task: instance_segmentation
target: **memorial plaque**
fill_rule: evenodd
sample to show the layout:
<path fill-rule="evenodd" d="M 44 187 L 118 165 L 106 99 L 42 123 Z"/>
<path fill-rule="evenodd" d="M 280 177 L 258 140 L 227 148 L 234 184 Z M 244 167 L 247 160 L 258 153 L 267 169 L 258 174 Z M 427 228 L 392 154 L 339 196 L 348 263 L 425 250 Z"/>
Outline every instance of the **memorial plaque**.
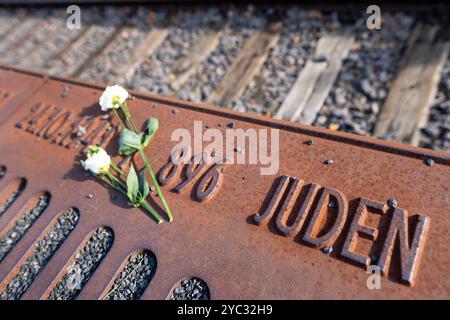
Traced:
<path fill-rule="evenodd" d="M 14 107 L 14 112 L 0 127 L 0 165 L 6 166 L 6 174 L 0 181 L 0 191 L 19 178 L 26 178 L 26 185 L 18 198 L 0 218 L 0 231 L 5 228 L 29 199 L 39 192 L 48 191 L 52 200 L 48 207 L 0 264 L 0 294 L 30 254 L 30 249 L 65 208 L 76 208 L 79 213 L 78 223 L 25 292 L 21 299 L 45 299 L 59 280 L 75 254 L 93 231 L 100 227 L 106 227 L 113 231 L 114 242 L 97 269 L 78 295 L 77 299 L 103 299 L 130 253 L 147 249 L 156 257 L 157 269 L 141 299 L 166 299 L 181 280 L 193 277 L 201 278 L 208 286 L 211 299 L 391 299 L 448 298 L 450 291 L 449 269 L 450 155 L 371 138 L 336 132 L 260 116 L 255 116 L 133 91 L 134 99 L 128 103 L 139 128 L 148 117 L 159 118 L 160 128 L 145 151 L 158 174 L 166 199 L 174 213 L 174 221 L 157 224 L 144 211 L 130 206 L 124 197 L 108 189 L 86 173 L 79 165 L 80 156 L 86 144 L 101 144 L 110 153 L 117 155 L 116 139 L 118 124 L 104 116 L 97 102 L 104 87 L 87 83 L 49 77 L 36 92 Z M 193 158 L 205 151 L 213 133 L 236 134 L 237 140 L 246 134 L 243 145 L 233 149 L 235 158 L 247 156 L 246 165 L 221 156 L 215 164 L 173 164 L 170 156 L 178 142 L 170 140 L 174 133 L 184 128 L 194 139 L 203 139 L 204 149 L 192 153 Z M 279 151 L 273 143 L 256 160 L 250 158 L 269 141 L 279 141 Z M 374 273 L 370 270 L 379 270 L 381 289 L 370 286 Z M 279 156 L 276 163 L 262 160 L 268 154 Z M 19 71 L 9 71 L 12 81 L 24 75 Z M 258 147 L 251 143 L 251 131 L 258 134 Z M 138 170 L 144 166 L 136 159 Z"/>

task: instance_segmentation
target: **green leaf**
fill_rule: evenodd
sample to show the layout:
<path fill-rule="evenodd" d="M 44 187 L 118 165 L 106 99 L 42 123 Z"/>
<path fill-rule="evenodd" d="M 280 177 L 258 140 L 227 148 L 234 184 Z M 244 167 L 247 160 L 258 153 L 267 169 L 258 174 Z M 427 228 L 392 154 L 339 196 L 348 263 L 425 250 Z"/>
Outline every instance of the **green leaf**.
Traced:
<path fill-rule="evenodd" d="M 148 196 L 149 192 L 149 186 L 146 178 L 146 174 L 145 170 L 143 170 L 140 172 L 139 183 L 139 190 L 140 194 L 142 197 L 142 199 L 144 199 Z"/>
<path fill-rule="evenodd" d="M 131 155 L 140 149 L 141 145 L 141 136 L 138 134 L 132 131 L 125 128 L 124 128 L 120 134 L 119 139 L 119 153 L 122 155 Z"/>
<path fill-rule="evenodd" d="M 142 146 L 145 147 L 149 144 L 159 127 L 159 123 L 158 119 L 154 118 L 150 118 L 147 120 L 146 127 L 144 130 L 142 138 Z"/>
<path fill-rule="evenodd" d="M 139 183 L 137 175 L 135 170 L 132 164 L 130 164 L 130 168 L 128 174 L 126 182 L 127 186 L 127 195 L 130 200 L 130 201 L 134 206 L 138 206 L 140 203 L 139 196 Z"/>

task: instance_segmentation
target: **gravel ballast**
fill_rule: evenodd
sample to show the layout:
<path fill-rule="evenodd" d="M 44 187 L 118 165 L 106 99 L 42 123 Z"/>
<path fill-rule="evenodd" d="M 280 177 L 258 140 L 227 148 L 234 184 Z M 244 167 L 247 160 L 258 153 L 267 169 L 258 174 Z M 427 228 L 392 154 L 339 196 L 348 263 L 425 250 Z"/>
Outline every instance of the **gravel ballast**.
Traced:
<path fill-rule="evenodd" d="M 42 19 L 41 23 L 36 27 L 40 30 L 34 33 L 32 37 L 25 41 L 13 51 L 3 57 L 2 62 L 6 64 L 18 64 L 22 61 L 26 59 L 36 50 L 42 45 L 55 33 L 64 28 L 64 20 L 60 18 L 63 17 L 62 12 L 52 12 L 48 14 L 51 18 L 47 20 Z"/>
<path fill-rule="evenodd" d="M 307 59 L 314 57 L 315 48 L 317 41 L 326 29 L 330 30 L 340 27 L 337 15 L 331 15 L 330 17 L 320 14 L 316 11 L 308 11 L 302 10 L 297 7 L 291 7 L 287 11 L 277 14 L 282 26 L 278 42 L 270 52 L 261 69 L 248 86 L 242 96 L 234 103 L 233 108 L 239 111 L 263 114 L 269 112 L 273 112 L 279 108 L 298 77 Z"/>
<path fill-rule="evenodd" d="M 150 251 L 144 251 L 143 252 L 131 255 L 127 263 L 116 279 L 110 291 L 105 295 L 104 300 L 138 300 L 144 292 L 151 280 L 156 270 L 156 258 Z"/>
<path fill-rule="evenodd" d="M 264 29 L 267 23 L 267 17 L 262 11 L 255 15 L 254 8 L 251 6 L 241 12 L 234 10 L 228 10 L 226 15 L 227 19 L 227 23 L 221 32 L 218 45 L 210 54 L 205 61 L 200 64 L 196 69 L 194 74 L 187 82 L 177 94 L 179 98 L 192 101 L 199 102 L 206 100 L 214 90 L 221 82 L 232 63 L 242 51 L 245 44 L 252 35 L 254 35 L 255 31 Z"/>
<path fill-rule="evenodd" d="M 81 37 L 81 41 L 78 46 L 72 48 L 64 53 L 56 59 L 50 61 L 48 73 L 55 75 L 64 75 L 68 76 L 75 75 L 84 64 L 89 62 L 92 56 L 96 56 L 100 52 L 107 46 L 109 39 L 112 39 L 117 33 L 119 27 L 125 20 L 129 10 L 115 10 L 111 7 L 107 7 L 101 11 L 96 23 L 89 27 L 85 26 L 86 30 L 85 36 Z M 100 23 L 99 22 L 100 17 L 104 17 Z"/>
<path fill-rule="evenodd" d="M 439 85 L 439 89 L 435 101 L 430 110 L 427 124 L 421 129 L 420 146 L 433 149 L 439 149 L 450 153 L 450 54 L 441 73 L 441 79 Z"/>
<path fill-rule="evenodd" d="M 37 27 L 42 20 L 38 18 L 38 14 L 31 15 L 16 27 L 9 31 L 9 33 L 5 35 L 4 39 L 0 43 L 0 50 L 1 60 L 3 61 L 8 55 L 13 53 L 7 53 L 11 51 L 9 51 L 18 41 L 31 32 Z"/>
<path fill-rule="evenodd" d="M 38 242 L 34 245 L 34 251 L 20 267 L 17 273 L 11 281 L 7 285 L 5 290 L 0 295 L 0 300 L 12 300 L 20 298 L 30 286 L 35 278 L 46 265 L 51 258 L 66 239 L 71 232 L 75 227 L 79 219 L 79 214 L 78 210 L 70 208 L 61 213 L 56 222 L 42 240 Z"/>
<path fill-rule="evenodd" d="M 341 32 L 354 27 L 355 42 L 315 119 L 313 125 L 367 136 L 371 136 L 394 79 L 398 74 L 412 30 L 420 24 L 440 27 L 438 41 L 447 41 L 448 35 L 445 11 L 435 7 L 428 10 L 383 10 L 381 30 L 369 30 L 366 25 L 367 14 L 356 7 L 333 10 L 320 6 L 315 9 L 294 5 L 179 6 L 91 6 L 82 8 L 82 29 L 70 30 L 65 25 L 67 13 L 59 8 L 43 7 L 22 9 L 0 8 L 0 60 L 22 68 L 33 69 L 61 76 L 71 75 L 96 82 L 114 83 L 124 79 L 120 66 L 131 66 L 132 54 L 155 27 L 167 29 L 168 35 L 149 57 L 134 70 L 129 70 L 131 78 L 126 87 L 196 102 L 205 102 L 221 84 L 225 76 L 256 31 L 273 31 L 280 37 L 238 100 L 225 107 L 245 112 L 272 115 L 276 113 L 303 70 L 306 62 L 314 56 L 318 39 L 328 32 Z M 420 146 L 449 152 L 450 139 L 448 113 L 448 62 L 442 74 L 437 98 L 430 111 L 428 122 L 422 130 Z M 203 57 L 187 80 L 177 82 L 180 60 L 191 51 L 202 36 L 211 31 L 219 32 L 216 48 L 209 48 L 207 58 Z M 387 134 L 379 137 L 388 140 L 394 138 Z"/>
<path fill-rule="evenodd" d="M 80 76 L 82 79 L 100 82 L 111 82 L 124 76 L 116 71 L 124 64 L 130 64 L 131 52 L 136 49 L 145 38 L 152 28 L 158 25 L 163 21 L 165 21 L 166 11 L 162 10 L 151 11 L 143 7 L 139 7 L 126 23 L 126 27 L 121 31 L 110 46 L 99 56 L 94 59 L 91 64 Z"/>
<path fill-rule="evenodd" d="M 74 262 L 69 266 L 59 282 L 58 282 L 49 295 L 48 300 L 74 300 L 100 264 L 112 245 L 114 238 L 113 233 L 110 229 L 102 227 L 96 230 L 82 249 L 76 253 Z"/>
<path fill-rule="evenodd" d="M 143 90 L 162 95 L 171 95 L 173 91 L 170 84 L 176 78 L 172 73 L 172 68 L 177 60 L 187 55 L 189 51 L 189 47 L 197 40 L 203 29 L 215 28 L 223 23 L 223 12 L 216 8 L 209 8 L 204 10 L 195 10 L 189 9 L 177 11 L 176 15 L 171 20 L 171 25 L 169 33 L 166 39 L 156 51 L 145 61 L 137 68 L 130 82 L 130 86 L 134 89 Z"/>
<path fill-rule="evenodd" d="M 4 10 L 0 12 L 0 39 L 7 35 L 8 32 L 22 19 L 23 19 L 23 12 L 19 12 L 18 10 L 14 10 L 8 9 L 10 10 Z"/>
<path fill-rule="evenodd" d="M 50 32 L 48 40 L 41 46 L 40 46 L 33 51 L 30 56 L 33 58 L 22 59 L 20 63 L 21 67 L 37 70 L 46 70 L 51 64 L 53 59 L 59 59 L 59 54 L 66 48 L 76 39 L 83 34 L 84 31 L 91 22 L 93 18 L 89 10 L 87 13 L 82 15 L 82 29 L 68 29 L 65 25 L 65 21 L 62 19 L 56 21 L 58 28 L 57 32 Z"/>
<path fill-rule="evenodd" d="M 208 287 L 206 283 L 202 280 L 198 278 L 192 278 L 187 280 L 183 280 L 173 291 L 170 297 L 171 300 L 210 300 L 210 296 Z"/>
<path fill-rule="evenodd" d="M 37 204 L 32 208 L 24 213 L 19 220 L 16 221 L 14 225 L 0 240 L 0 262 L 5 258 L 7 254 L 11 251 L 17 242 L 23 237 L 26 232 L 33 224 L 44 211 L 47 207 L 49 203 L 50 199 L 50 193 L 46 193 L 39 197 Z"/>
<path fill-rule="evenodd" d="M 331 91 L 313 124 L 314 125 L 362 135 L 371 135 L 381 107 L 387 96 L 390 86 L 400 66 L 402 55 L 406 46 L 414 21 L 414 17 L 398 13 L 394 16 L 385 13 L 383 27 L 379 30 L 369 30 L 365 24 L 365 20 L 360 20 L 355 31 L 355 42 L 348 57 L 344 60 L 343 65 L 337 79 L 334 84 Z"/>

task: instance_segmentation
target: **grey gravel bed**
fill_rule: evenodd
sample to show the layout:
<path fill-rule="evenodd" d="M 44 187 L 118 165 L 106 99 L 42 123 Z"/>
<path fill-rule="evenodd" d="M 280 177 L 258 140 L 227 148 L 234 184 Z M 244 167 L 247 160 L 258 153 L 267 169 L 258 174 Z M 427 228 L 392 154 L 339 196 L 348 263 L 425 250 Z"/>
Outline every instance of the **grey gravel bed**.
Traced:
<path fill-rule="evenodd" d="M 308 11 L 302 10 L 297 7 L 291 7 L 286 12 L 282 12 L 280 21 L 283 26 L 281 30 L 279 41 L 270 52 L 259 73 L 247 87 L 240 99 L 235 102 L 233 108 L 239 111 L 257 113 L 261 114 L 275 111 L 280 106 L 292 87 L 301 71 L 307 59 L 313 57 L 317 41 L 325 30 L 332 30 L 340 26 L 337 14 L 329 16 L 323 15 L 315 11 Z"/>
<path fill-rule="evenodd" d="M 412 16 L 398 13 L 394 16 L 384 13 L 384 22 L 381 30 L 368 30 L 365 24 L 365 20 L 360 21 L 359 26 L 355 31 L 355 43 L 348 57 L 344 62 L 338 77 L 331 90 L 313 125 L 364 135 L 371 135 L 381 107 L 387 96 L 390 85 L 398 70 L 403 52 L 415 20 Z"/>
<path fill-rule="evenodd" d="M 47 207 L 49 203 L 50 199 L 50 193 L 45 193 L 44 195 L 40 196 L 36 205 L 32 208 L 24 213 L 11 229 L 0 239 L 0 262 L 5 258 L 7 254 L 11 251 L 17 242 L 23 237 L 27 230 L 28 230 Z"/>
<path fill-rule="evenodd" d="M 119 35 L 114 40 L 114 44 L 100 55 L 96 57 L 89 67 L 80 76 L 80 78 L 87 80 L 103 82 L 109 82 L 122 76 L 117 73 L 118 66 L 128 63 L 131 57 L 131 54 L 136 47 L 143 41 L 154 25 L 159 23 L 165 20 L 166 11 L 164 10 L 151 11 L 143 7 L 139 7 L 135 15 L 133 15 L 127 23 L 130 28 L 121 31 Z M 157 21 L 150 21 L 149 16 Z"/>
<path fill-rule="evenodd" d="M 35 244 L 33 253 L 30 256 L 20 267 L 17 274 L 14 277 L 7 285 L 5 290 L 0 295 L 0 300 L 12 300 L 20 298 L 30 286 L 35 278 L 46 265 L 51 258 L 75 227 L 79 218 L 79 214 L 77 210 L 71 209 L 67 209 L 58 217 L 56 222 L 42 240 Z"/>
<path fill-rule="evenodd" d="M 4 202 L 0 204 L 0 218 L 14 202 L 20 195 L 22 192 L 25 186 L 24 182 L 22 182 L 19 187 L 19 188 L 15 190 L 6 198 Z"/>
<path fill-rule="evenodd" d="M 233 106 L 236 110 L 269 115 L 280 106 L 303 68 L 305 61 L 313 55 L 316 43 L 325 30 L 340 28 L 341 17 L 346 16 L 361 19 L 359 28 L 354 31 L 356 41 L 313 125 L 364 135 L 371 135 L 392 81 L 397 73 L 407 40 L 414 24 L 421 19 L 421 13 L 383 13 L 383 24 L 381 30 L 370 30 L 366 28 L 365 18 L 351 10 L 341 10 L 330 14 L 325 11 L 305 10 L 298 6 L 268 6 L 211 7 L 192 8 L 184 7 L 158 7 L 154 9 L 143 7 L 82 7 L 82 30 L 70 30 L 63 25 L 66 15 L 63 9 L 33 8 L 25 10 L 0 8 L 0 60 L 26 68 L 36 69 L 58 75 L 68 75 L 83 66 L 89 66 L 80 77 L 93 81 L 110 82 L 118 77 L 115 66 L 127 63 L 131 52 L 145 37 L 153 26 L 148 12 L 155 12 L 158 23 L 170 28 L 168 36 L 161 46 L 136 69 L 129 85 L 131 88 L 198 102 L 204 101 L 218 85 L 254 30 L 263 28 L 266 22 L 282 22 L 279 41 L 270 52 L 260 71 Z M 449 151 L 448 94 L 448 71 L 444 70 L 439 93 L 429 115 L 429 123 L 423 129 L 420 146 Z M 182 88 L 174 88 L 171 84 L 176 77 L 173 73 L 174 63 L 187 54 L 192 45 L 204 31 L 214 28 L 222 30 L 218 46 L 197 69 Z M 51 27 L 33 30 L 42 23 L 43 16 L 56 18 L 59 32 L 53 32 Z M 18 41 L 33 31 L 32 36 L 14 50 L 10 50 Z M 115 43 L 109 51 L 98 54 L 107 44 L 109 38 Z M 76 48 L 65 51 L 80 35 L 82 40 Z M 118 34 L 124 24 L 133 26 Z M 444 24 L 442 17 L 436 17 L 436 24 Z M 92 61 L 88 61 L 94 55 L 98 56 Z"/>
<path fill-rule="evenodd" d="M 35 29 L 40 22 L 40 19 L 34 16 L 31 16 L 22 23 L 12 30 L 10 32 L 0 43 L 0 50 L 1 60 L 3 61 L 4 57 L 8 55 L 8 52 L 12 53 L 12 51 L 9 51 L 16 43 L 26 35 Z"/>
<path fill-rule="evenodd" d="M 22 13 L 17 10 L 2 10 L 4 11 L 0 11 L 0 39 L 6 35 L 9 30 L 17 23 L 23 19 L 22 14 Z"/>
<path fill-rule="evenodd" d="M 439 149 L 446 152 L 450 152 L 450 54 L 441 73 L 441 77 L 439 85 L 439 89 L 434 103 L 431 108 L 429 114 L 428 122 L 425 127 L 421 129 L 420 146 L 433 149 Z"/>
<path fill-rule="evenodd" d="M 170 84 L 176 77 L 171 72 L 173 66 L 176 61 L 187 54 L 191 45 L 198 37 L 201 33 L 203 29 L 213 28 L 223 23 L 223 12 L 216 8 L 211 8 L 204 10 L 195 10 L 189 9 L 177 11 L 176 17 L 172 20 L 171 28 L 166 39 L 156 51 L 145 61 L 137 68 L 130 82 L 130 87 L 134 89 L 143 90 L 163 95 L 170 95 L 172 91 Z"/>
<path fill-rule="evenodd" d="M 65 25 L 65 20 L 59 20 L 56 21 L 58 32 L 51 33 L 47 41 L 33 52 L 28 59 L 25 59 L 20 62 L 21 67 L 39 70 L 40 69 L 47 69 L 51 63 L 50 60 L 56 55 L 67 47 L 77 38 L 81 35 L 93 19 L 93 11 L 88 11 L 82 15 L 82 29 L 68 29 Z"/>
<path fill-rule="evenodd" d="M 40 29 L 39 27 L 39 31 L 34 33 L 34 35 L 24 42 L 18 47 L 14 51 L 8 52 L 3 59 L 3 63 L 12 65 L 19 64 L 23 60 L 27 59 L 34 50 L 38 49 L 40 45 L 47 41 L 51 35 L 59 31 L 65 27 L 63 19 L 52 17 L 43 23 L 45 23 Z"/>
<path fill-rule="evenodd" d="M 104 300 L 138 300 L 144 292 L 151 280 L 156 270 L 156 257 L 150 252 L 144 251 L 137 254 L 131 255 L 127 263 L 116 279 L 110 291 L 105 296 Z"/>
<path fill-rule="evenodd" d="M 25 39 L 24 43 L 29 42 L 33 42 L 34 38 L 45 30 L 42 26 L 45 24 L 45 20 L 54 15 L 56 11 L 50 8 L 42 8 L 28 11 L 25 10 L 21 11 L 21 22 L 9 30 L 5 37 L 0 42 L 0 60 L 9 63 L 14 56 L 17 50 L 22 50 L 23 43 L 19 45 L 15 48 L 18 43 Z"/>
<path fill-rule="evenodd" d="M 102 49 L 103 46 L 107 45 L 107 41 L 116 34 L 119 27 L 124 21 L 129 10 L 115 10 L 111 7 L 107 7 L 103 10 L 100 10 L 98 19 L 96 23 L 90 27 L 86 26 L 84 28 L 89 28 L 86 32 L 86 34 L 82 36 L 81 41 L 77 47 L 73 47 L 58 58 L 49 62 L 49 66 L 48 73 L 56 75 L 61 75 L 70 76 L 75 72 L 85 63 L 90 59 L 93 54 Z"/>
<path fill-rule="evenodd" d="M 50 300 L 72 300 L 76 298 L 81 291 L 83 287 L 93 274 L 101 262 L 108 252 L 114 240 L 113 232 L 109 229 L 105 228 L 98 228 L 83 248 L 75 254 L 75 261 L 67 268 L 66 272 L 61 279 L 52 290 L 48 298 Z"/>
<path fill-rule="evenodd" d="M 218 45 L 211 53 L 204 62 L 199 65 L 194 73 L 180 91 L 176 93 L 179 98 L 192 101 L 199 102 L 204 101 L 214 90 L 221 82 L 232 62 L 241 52 L 247 40 L 254 34 L 256 30 L 261 30 L 266 26 L 268 18 L 266 12 L 259 12 L 255 14 L 253 7 L 249 6 L 245 11 L 227 10 L 227 16 L 228 20 L 227 25 L 221 33 Z"/>
<path fill-rule="evenodd" d="M 210 296 L 208 287 L 206 283 L 202 280 L 198 278 L 192 278 L 187 280 L 183 280 L 173 291 L 170 297 L 171 300 L 210 300 Z"/>

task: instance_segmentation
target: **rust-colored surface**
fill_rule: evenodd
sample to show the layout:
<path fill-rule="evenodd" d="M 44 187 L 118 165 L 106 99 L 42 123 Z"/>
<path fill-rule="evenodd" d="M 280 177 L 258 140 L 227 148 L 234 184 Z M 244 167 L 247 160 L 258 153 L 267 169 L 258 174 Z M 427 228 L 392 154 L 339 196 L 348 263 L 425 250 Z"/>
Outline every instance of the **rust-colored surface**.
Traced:
<path fill-rule="evenodd" d="M 32 73 L 28 74 L 24 73 L 12 75 L 12 71 L 0 69 L 0 124 L 13 112 L 15 107 L 20 106 L 23 102 L 30 95 L 43 84 L 43 77 Z"/>
<path fill-rule="evenodd" d="M 340 299 L 387 299 L 450 298 L 449 262 L 450 196 L 450 158 L 448 154 L 271 119 L 134 92 L 136 99 L 129 103 L 132 112 L 139 125 L 150 116 L 159 118 L 160 129 L 146 151 L 156 170 L 163 168 L 176 142 L 170 141 L 171 133 L 178 128 L 192 129 L 195 120 L 201 120 L 204 125 L 224 132 L 231 121 L 240 129 L 280 129 L 280 171 L 275 175 L 261 176 L 259 165 L 226 164 L 219 188 L 207 201 L 198 201 L 195 183 L 190 184 L 178 193 L 169 191 L 184 179 L 179 170 L 172 182 L 162 187 L 174 213 L 174 222 L 157 225 L 143 211 L 129 207 L 121 195 L 111 201 L 111 192 L 82 170 L 77 159 L 81 149 L 73 143 L 69 149 L 59 144 L 63 136 L 51 135 L 58 123 L 57 119 L 45 137 L 45 119 L 37 121 L 29 132 L 27 122 L 22 121 L 38 103 L 61 107 L 60 115 L 68 111 L 75 117 L 81 115 L 102 116 L 97 102 L 103 87 L 80 82 L 47 78 L 40 89 L 14 108 L 15 112 L 0 127 L 0 165 L 7 166 L 7 174 L 0 182 L 0 190 L 18 177 L 26 177 L 27 185 L 22 194 L 0 219 L 0 229 L 4 227 L 35 192 L 47 190 L 52 194 L 52 202 L 30 230 L 0 265 L 0 289 L 13 275 L 22 257 L 56 215 L 65 208 L 76 207 L 80 212 L 80 220 L 77 226 L 22 298 L 35 299 L 44 298 L 90 232 L 101 226 L 109 226 L 114 232 L 115 240 L 111 249 L 78 298 L 83 299 L 100 299 L 130 253 L 140 249 L 150 249 L 157 258 L 157 271 L 141 299 L 165 299 L 179 279 L 195 276 L 203 279 L 208 285 L 212 299 L 254 299 L 258 298 L 295 299 L 335 298 Z M 366 286 L 368 275 L 364 266 L 370 256 L 385 268 L 380 290 L 369 290 Z M 278 212 L 286 213 L 292 208 L 288 198 L 296 199 L 300 190 L 300 198 L 293 211 L 305 213 L 290 218 L 288 225 Z M 108 142 L 109 121 L 96 141 L 105 140 L 108 151 L 116 153 L 116 145 Z M 318 233 L 314 221 L 321 225 L 325 212 L 317 209 L 322 203 L 329 214 L 325 219 L 325 229 Z M 386 203 L 391 197 L 398 201 L 398 208 L 389 208 Z M 327 255 L 318 249 L 326 245 L 332 246 L 333 252 Z M 425 163 L 427 159 L 435 160 L 431 167 Z M 329 194 L 335 205 L 328 207 Z M 277 211 L 266 210 L 273 204 Z M 18 72 L 10 80 L 23 76 Z M 94 195 L 93 199 L 87 199 L 88 192 Z M 102 126 L 100 118 L 94 126 Z M 335 163 L 324 164 L 331 158 Z"/>

